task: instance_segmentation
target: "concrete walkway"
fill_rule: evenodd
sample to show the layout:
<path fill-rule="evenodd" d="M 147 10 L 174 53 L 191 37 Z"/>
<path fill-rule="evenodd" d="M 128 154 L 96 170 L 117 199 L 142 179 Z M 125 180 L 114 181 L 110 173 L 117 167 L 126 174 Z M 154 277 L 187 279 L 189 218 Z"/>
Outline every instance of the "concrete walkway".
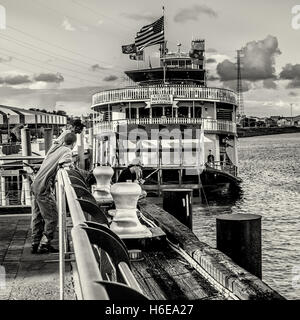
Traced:
<path fill-rule="evenodd" d="M 52 254 L 34 255 L 30 253 L 31 247 L 30 215 L 0 215 L 0 266 L 1 270 L 5 269 L 5 283 L 0 283 L 0 300 L 59 300 L 59 272 L 58 254 Z M 71 267 L 70 263 L 66 263 L 66 276 L 65 299 L 70 300 L 76 299 L 73 283 Z M 57 248 L 57 240 L 52 243 Z"/>

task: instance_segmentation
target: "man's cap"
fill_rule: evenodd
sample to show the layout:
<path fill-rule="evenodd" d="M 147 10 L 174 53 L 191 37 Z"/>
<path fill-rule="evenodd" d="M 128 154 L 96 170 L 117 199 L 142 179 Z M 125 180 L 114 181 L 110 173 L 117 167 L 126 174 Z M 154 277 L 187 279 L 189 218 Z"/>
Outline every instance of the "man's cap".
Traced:
<path fill-rule="evenodd" d="M 67 133 L 64 137 L 64 143 L 67 145 L 71 145 L 77 141 L 77 138 L 75 134 L 73 133 Z"/>

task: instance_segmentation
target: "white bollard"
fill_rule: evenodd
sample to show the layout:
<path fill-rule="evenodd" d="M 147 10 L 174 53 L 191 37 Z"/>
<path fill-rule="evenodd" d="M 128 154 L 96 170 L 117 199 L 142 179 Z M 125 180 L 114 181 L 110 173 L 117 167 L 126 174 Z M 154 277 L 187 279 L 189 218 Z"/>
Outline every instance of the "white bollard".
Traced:
<path fill-rule="evenodd" d="M 137 214 L 137 202 L 142 190 L 139 184 L 130 182 L 115 183 L 111 188 L 111 193 L 115 203 L 116 210 L 110 210 L 108 213 L 114 217 L 110 226 L 110 229 L 118 235 L 122 239 L 135 239 L 148 238 L 152 236 L 152 234 L 148 228 L 140 223 Z"/>
<path fill-rule="evenodd" d="M 93 189 L 93 195 L 98 204 L 110 204 L 114 201 L 113 200 L 110 190 L 111 190 L 111 179 L 114 173 L 114 170 L 109 166 L 97 166 L 93 171 L 93 173 L 96 179 L 97 183 L 92 189 Z"/>

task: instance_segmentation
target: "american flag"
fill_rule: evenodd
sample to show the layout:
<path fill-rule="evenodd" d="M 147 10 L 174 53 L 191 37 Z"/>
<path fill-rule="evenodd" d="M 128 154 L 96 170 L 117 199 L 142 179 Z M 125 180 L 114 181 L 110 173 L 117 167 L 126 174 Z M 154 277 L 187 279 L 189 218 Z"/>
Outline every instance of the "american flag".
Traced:
<path fill-rule="evenodd" d="M 149 25 L 143 27 L 137 34 L 135 38 L 135 44 L 138 51 L 142 50 L 146 47 L 157 44 L 162 43 L 164 43 L 164 16 L 162 16 L 162 17 L 153 23 Z"/>

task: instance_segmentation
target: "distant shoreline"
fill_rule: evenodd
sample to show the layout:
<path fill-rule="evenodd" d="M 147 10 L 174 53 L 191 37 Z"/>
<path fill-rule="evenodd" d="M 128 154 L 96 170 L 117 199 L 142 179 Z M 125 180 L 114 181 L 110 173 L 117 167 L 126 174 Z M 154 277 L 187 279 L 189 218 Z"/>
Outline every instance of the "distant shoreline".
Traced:
<path fill-rule="evenodd" d="M 298 127 L 292 126 L 294 127 L 278 127 L 264 128 L 266 127 L 260 128 L 239 128 L 237 129 L 237 133 L 239 138 L 250 137 L 256 136 L 271 135 L 279 134 L 294 133 L 300 132 L 300 127 Z"/>

